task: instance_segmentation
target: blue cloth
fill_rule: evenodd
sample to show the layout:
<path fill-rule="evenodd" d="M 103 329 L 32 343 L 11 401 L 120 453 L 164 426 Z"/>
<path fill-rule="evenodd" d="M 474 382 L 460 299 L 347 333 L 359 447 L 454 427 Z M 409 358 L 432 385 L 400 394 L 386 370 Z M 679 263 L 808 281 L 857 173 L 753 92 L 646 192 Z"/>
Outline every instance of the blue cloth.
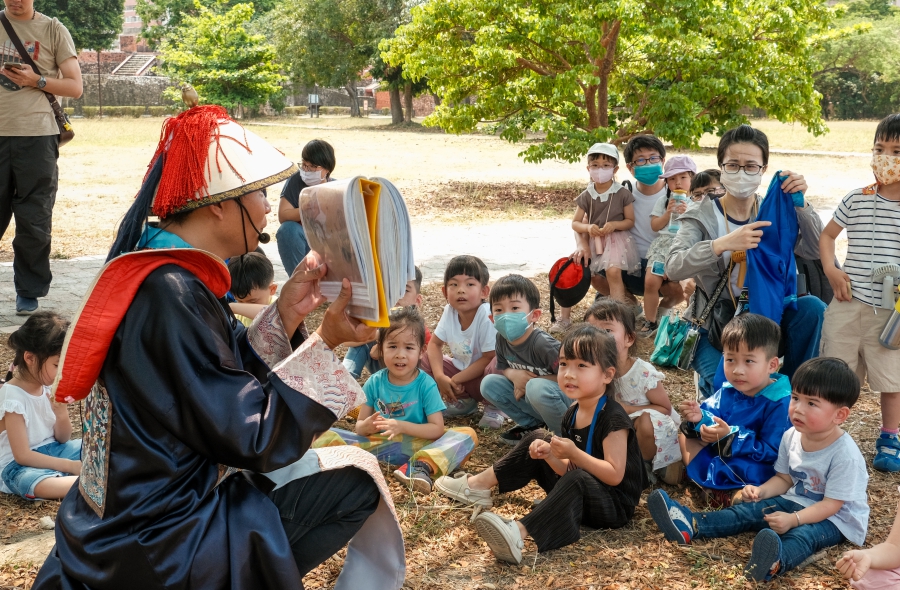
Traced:
<path fill-rule="evenodd" d="M 757 532 L 770 527 L 763 517 L 775 511 L 793 513 L 803 510 L 803 506 L 780 496 L 752 503 L 744 503 L 721 510 L 694 514 L 697 538 L 718 538 L 731 536 L 750 531 Z M 797 567 L 810 556 L 824 549 L 837 545 L 845 540 L 844 536 L 830 520 L 824 520 L 814 524 L 805 524 L 791 529 L 781 536 L 782 548 L 780 557 L 781 565 L 778 575 L 781 575 Z"/>
<path fill-rule="evenodd" d="M 155 249 L 178 248 L 192 248 L 192 246 L 176 235 L 172 233 L 154 226 L 145 225 L 139 239 L 136 249 Z"/>
<path fill-rule="evenodd" d="M 502 411 L 518 425 L 527 428 L 535 428 L 543 424 L 557 436 L 562 436 L 562 419 L 573 402 L 563 392 L 556 381 L 542 378 L 532 378 L 526 384 L 524 396 L 518 401 L 515 397 L 513 383 L 502 374 L 489 374 L 484 377 L 481 383 L 481 393 L 484 398 Z"/>
<path fill-rule="evenodd" d="M 53 477 L 69 476 L 74 474 L 61 472 L 51 469 L 23 466 L 12 460 L 3 470 L 0 476 L 7 487 L 15 494 L 26 499 L 32 500 L 36 499 L 35 488 L 41 481 Z M 71 439 L 65 443 L 54 441 L 34 449 L 34 452 L 52 457 L 76 461 L 81 459 L 82 439 Z"/>
<path fill-rule="evenodd" d="M 416 424 L 427 424 L 427 416 L 434 413 L 440 412 L 446 408 L 436 383 L 432 377 L 420 369 L 417 376 L 410 384 L 400 386 L 390 383 L 388 369 L 383 369 L 370 377 L 362 387 L 366 395 L 366 404 L 378 412 L 377 400 L 382 401 L 387 407 L 389 414 L 388 418 L 401 420 Z"/>
<path fill-rule="evenodd" d="M 775 475 L 774 467 L 783 434 L 791 427 L 788 412 L 791 391 L 790 380 L 784 375 L 772 374 L 773 382 L 753 397 L 745 395 L 727 383 L 715 394 L 702 403 L 701 407 L 731 426 L 737 426 L 738 430 L 731 444 L 731 456 L 725 459 L 720 458 L 714 444 L 708 445 L 701 450 L 687 467 L 687 474 L 694 481 L 703 487 L 719 489 L 733 489 L 749 485 L 760 485 Z"/>
<path fill-rule="evenodd" d="M 797 276 L 794 249 L 799 233 L 799 226 L 792 196 L 784 192 L 781 187 L 782 180 L 779 173 L 775 174 L 769 186 L 766 198 L 762 202 L 756 221 L 771 221 L 772 226 L 763 230 L 763 235 L 757 248 L 747 250 L 747 270 L 746 283 L 750 296 L 750 312 L 762 315 L 780 324 L 784 309 L 788 307 L 793 310 L 797 309 Z"/>

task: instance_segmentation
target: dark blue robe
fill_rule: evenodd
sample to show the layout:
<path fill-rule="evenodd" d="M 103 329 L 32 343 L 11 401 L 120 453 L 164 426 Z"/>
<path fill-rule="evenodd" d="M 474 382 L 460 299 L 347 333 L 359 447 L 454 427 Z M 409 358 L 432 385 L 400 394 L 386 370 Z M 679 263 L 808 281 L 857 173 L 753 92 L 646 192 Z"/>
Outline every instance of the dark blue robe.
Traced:
<path fill-rule="evenodd" d="M 93 466 L 65 496 L 56 519 L 56 546 L 40 572 L 33 588 L 142 590 L 147 589 L 302 588 L 301 577 L 275 505 L 242 474 L 232 475 L 217 486 L 221 464 L 263 473 L 294 463 L 309 449 L 314 436 L 327 430 L 337 418 L 330 410 L 283 384 L 250 349 L 245 329 L 197 277 L 179 266 L 165 265 L 152 272 L 143 283 L 123 319 L 108 350 L 99 379 L 106 395 L 94 391 L 88 398 L 83 463 Z"/>

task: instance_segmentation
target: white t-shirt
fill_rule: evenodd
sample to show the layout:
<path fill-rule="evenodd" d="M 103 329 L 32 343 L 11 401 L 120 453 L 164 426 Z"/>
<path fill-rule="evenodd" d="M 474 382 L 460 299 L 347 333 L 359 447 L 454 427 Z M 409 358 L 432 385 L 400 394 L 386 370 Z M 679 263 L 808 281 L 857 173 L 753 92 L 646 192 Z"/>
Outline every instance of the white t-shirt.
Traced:
<path fill-rule="evenodd" d="M 52 409 L 49 386 L 44 388 L 44 395 L 34 396 L 14 385 L 4 384 L 0 389 L 0 419 L 3 419 L 6 413 L 16 413 L 24 417 L 30 450 L 34 449 L 54 441 L 54 428 L 56 417 Z M 14 458 L 9 442 L 7 431 L 5 429 L 0 435 L 0 473 Z M 0 492 L 11 493 L 9 489 L 0 480 Z"/>
<path fill-rule="evenodd" d="M 839 225 L 847 230 L 848 246 L 847 254 L 843 269 L 851 279 L 852 297 L 868 305 L 881 305 L 881 282 L 874 283 L 871 271 L 883 265 L 900 264 L 900 203 L 886 199 L 878 194 L 864 194 L 864 189 L 856 189 L 846 196 L 835 211 L 833 219 Z M 892 306 L 893 302 L 889 302 L 887 306 Z"/>
<path fill-rule="evenodd" d="M 447 303 L 438 324 L 434 331 L 434 335 L 447 344 L 450 349 L 454 364 L 459 370 L 463 370 L 481 357 L 483 353 L 494 351 L 497 332 L 489 317 L 489 308 L 488 303 L 480 305 L 472 322 L 468 329 L 462 330 L 460 324 L 458 312 Z"/>
<path fill-rule="evenodd" d="M 643 259 L 647 257 L 647 252 L 652 241 L 659 235 L 651 229 L 650 222 L 650 217 L 657 202 L 667 194 L 666 186 L 656 193 L 651 195 L 645 195 L 639 190 L 635 183 L 632 193 L 635 199 L 633 206 L 635 219 L 635 223 L 633 227 L 630 231 L 635 241 L 639 255 Z"/>
<path fill-rule="evenodd" d="M 867 503 L 867 488 L 868 476 L 866 462 L 858 447 L 849 434 L 844 433 L 834 442 L 824 449 L 812 452 L 804 451 L 801 442 L 801 434 L 791 427 L 782 437 L 777 460 L 774 466 L 776 472 L 789 475 L 795 485 L 781 497 L 806 507 L 810 506 L 826 497 L 845 502 L 836 514 L 828 518 L 850 542 L 861 546 L 865 542 L 870 509 Z"/>

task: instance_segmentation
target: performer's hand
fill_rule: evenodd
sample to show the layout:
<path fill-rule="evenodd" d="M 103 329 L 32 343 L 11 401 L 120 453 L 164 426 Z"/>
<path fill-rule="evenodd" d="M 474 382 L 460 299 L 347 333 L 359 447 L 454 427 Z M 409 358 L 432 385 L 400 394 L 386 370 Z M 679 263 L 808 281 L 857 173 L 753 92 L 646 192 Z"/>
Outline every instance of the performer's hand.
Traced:
<path fill-rule="evenodd" d="M 862 550 L 852 550 L 844 553 L 840 560 L 836 563 L 836 567 L 845 579 L 850 580 L 859 581 L 869 570 L 871 566 L 871 556 L 868 551 Z"/>
<path fill-rule="evenodd" d="M 316 332 L 331 350 L 346 342 L 369 342 L 375 339 L 376 329 L 365 325 L 358 320 L 347 315 L 347 307 L 351 299 L 352 289 L 349 279 L 344 278 L 342 282 L 341 291 L 336 299 L 325 312 L 322 322 Z"/>
<path fill-rule="evenodd" d="M 320 291 L 319 280 L 325 275 L 326 269 L 318 253 L 310 252 L 297 266 L 291 276 L 285 283 L 281 289 L 281 293 L 276 303 L 278 311 L 288 335 L 293 335 L 297 328 L 306 316 L 325 301 Z"/>

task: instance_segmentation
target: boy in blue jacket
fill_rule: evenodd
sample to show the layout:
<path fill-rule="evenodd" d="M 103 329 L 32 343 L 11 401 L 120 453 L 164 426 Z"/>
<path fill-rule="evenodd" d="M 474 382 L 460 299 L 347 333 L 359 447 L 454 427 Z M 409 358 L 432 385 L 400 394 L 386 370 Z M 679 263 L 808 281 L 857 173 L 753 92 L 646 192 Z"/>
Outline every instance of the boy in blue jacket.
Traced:
<path fill-rule="evenodd" d="M 747 313 L 734 318 L 723 330 L 722 337 L 726 382 L 718 392 L 700 404 L 695 401 L 683 402 L 679 408 L 683 418 L 679 441 L 688 476 L 705 490 L 711 503 L 727 507 L 740 499 L 740 488 L 746 485 L 760 485 L 775 475 L 774 466 L 782 436 L 791 426 L 788 414 L 791 391 L 790 381 L 786 376 L 777 374 L 780 331 L 779 325 L 764 316 Z"/>

